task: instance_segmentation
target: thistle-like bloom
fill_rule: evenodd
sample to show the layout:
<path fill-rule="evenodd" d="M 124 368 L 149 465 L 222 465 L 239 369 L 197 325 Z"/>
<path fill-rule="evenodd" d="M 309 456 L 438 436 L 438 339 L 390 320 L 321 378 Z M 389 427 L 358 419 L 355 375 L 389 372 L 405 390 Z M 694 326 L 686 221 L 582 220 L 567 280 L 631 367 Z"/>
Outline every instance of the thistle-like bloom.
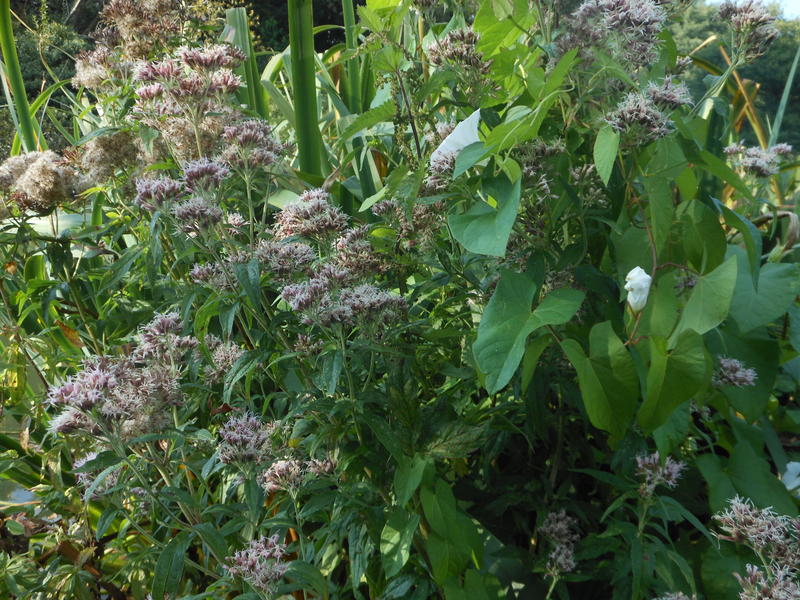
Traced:
<path fill-rule="evenodd" d="M 666 76 L 661 84 L 657 84 L 653 82 L 649 83 L 646 93 L 651 100 L 658 106 L 667 109 L 672 110 L 683 106 L 692 104 L 692 99 L 688 88 L 685 84 L 673 82 L 671 76 Z"/>
<path fill-rule="evenodd" d="M 306 471 L 305 464 L 301 461 L 294 459 L 283 459 L 273 462 L 268 469 L 259 475 L 258 480 L 265 492 L 269 494 L 279 491 L 286 491 L 294 493 L 301 487 L 305 478 Z"/>
<path fill-rule="evenodd" d="M 204 158 L 185 163 L 183 167 L 183 177 L 187 190 L 200 195 L 204 195 L 216 189 L 230 174 L 230 170 L 221 163 Z"/>
<path fill-rule="evenodd" d="M 269 594 L 273 592 L 288 569 L 288 563 L 283 560 L 287 553 L 285 545 L 281 544 L 277 535 L 266 537 L 251 541 L 245 549 L 238 551 L 231 557 L 227 557 L 225 568 L 230 575 L 241 578 L 259 591 Z"/>
<path fill-rule="evenodd" d="M 666 24 L 667 13 L 660 3 L 649 0 L 586 0 L 572 13 L 569 30 L 557 42 L 562 53 L 574 47 L 584 49 L 595 47 L 634 68 L 647 65 L 657 58 L 658 36 Z"/>
<path fill-rule="evenodd" d="M 340 209 L 329 202 L 330 196 L 323 190 L 314 190 L 312 194 L 304 194 L 296 201 L 285 206 L 276 217 L 275 238 L 280 239 L 296 236 L 310 238 L 324 238 L 344 230 L 347 225 L 348 218 Z"/>
<path fill-rule="evenodd" d="M 284 280 L 294 275 L 307 273 L 317 257 L 316 253 L 309 245 L 299 242 L 279 242 L 271 240 L 261 240 L 254 253 L 254 257 L 261 263 L 266 266 L 267 270 L 279 279 Z"/>
<path fill-rule="evenodd" d="M 219 455 L 220 461 L 226 464 L 234 463 L 259 464 L 270 458 L 270 436 L 274 428 L 267 426 L 257 417 L 251 413 L 246 413 L 240 416 L 231 417 L 223 426 L 219 432 L 222 443 L 219 448 Z"/>
<path fill-rule="evenodd" d="M 628 292 L 627 302 L 635 314 L 643 310 L 647 302 L 652 279 L 642 268 L 637 266 L 626 275 L 626 281 L 625 288 Z"/>
<path fill-rule="evenodd" d="M 573 571 L 577 565 L 574 556 L 575 545 L 580 538 L 575 529 L 577 525 L 577 520 L 567 515 L 563 509 L 557 512 L 549 513 L 539 528 L 539 534 L 548 538 L 552 543 L 552 549 L 549 554 L 547 566 L 549 574 L 554 577 L 561 573 L 565 573 Z"/>
<path fill-rule="evenodd" d="M 756 385 L 757 373 L 754 369 L 745 367 L 743 363 L 739 360 L 727 357 L 719 357 L 719 366 L 713 375 L 712 382 L 714 386 L 719 387 L 728 386 L 743 387 L 747 387 Z"/>
<path fill-rule="evenodd" d="M 173 209 L 173 214 L 178 221 L 181 222 L 181 229 L 188 233 L 195 234 L 201 231 L 208 229 L 222 220 L 222 212 L 219 207 L 211 204 L 205 199 L 201 197 L 193 197 L 188 200 L 180 204 L 176 205 Z"/>
<path fill-rule="evenodd" d="M 183 193 L 183 187 L 180 182 L 168 177 L 163 176 L 158 178 L 148 179 L 137 179 L 136 186 L 137 193 L 134 201 L 136 205 L 146 210 L 153 211 L 180 198 Z"/>
<path fill-rule="evenodd" d="M 336 251 L 335 260 L 335 265 L 349 272 L 355 277 L 369 276 L 377 274 L 384 270 L 385 266 L 381 256 L 375 252 L 369 240 L 370 228 L 366 225 L 345 231 L 343 235 L 335 241 L 333 246 Z"/>
<path fill-rule="evenodd" d="M 743 577 L 737 573 L 733 573 L 742 589 L 739 596 L 740 600 L 800 600 L 800 587 L 796 582 L 797 572 L 795 566 L 784 565 L 776 567 L 771 566 L 763 570 L 749 563 L 746 567 L 746 576 Z"/>
<path fill-rule="evenodd" d="M 781 157 L 785 156 L 792 153 L 792 147 L 784 143 L 780 143 L 765 149 L 758 147 L 745 147 L 740 144 L 732 144 L 724 149 L 725 154 L 732 157 L 734 165 L 740 167 L 746 172 L 757 177 L 767 177 L 775 174 L 779 172 Z"/>
<path fill-rule="evenodd" d="M 635 145 L 645 144 L 665 136 L 671 132 L 672 123 L 666 115 L 660 111 L 651 98 L 637 92 L 630 92 L 617 106 L 614 110 L 605 117 L 605 121 L 616 131 L 624 135 L 628 143 Z"/>
<path fill-rule="evenodd" d="M 664 485 L 670 488 L 674 488 L 682 472 L 686 465 L 682 462 L 673 460 L 671 457 L 667 457 L 662 466 L 658 450 L 654 453 L 649 455 L 643 454 L 636 457 L 637 469 L 637 476 L 641 479 L 640 494 L 643 498 L 651 496 L 658 485 Z"/>
<path fill-rule="evenodd" d="M 281 143 L 272 133 L 272 127 L 264 120 L 250 119 L 231 126 L 225 127 L 222 136 L 227 145 L 220 159 L 233 168 L 243 169 L 268 168 L 282 158 L 289 149 L 289 145 Z"/>
<path fill-rule="evenodd" d="M 246 58 L 245 53 L 238 48 L 225 44 L 220 44 L 201 48 L 189 48 L 185 46 L 178 49 L 177 56 L 185 65 L 193 69 L 215 70 L 222 69 L 233 69 L 242 64 Z"/>
<path fill-rule="evenodd" d="M 693 600 L 681 592 L 672 592 L 654 599 L 655 600 Z"/>
<path fill-rule="evenodd" d="M 738 2 L 727 0 L 720 5 L 719 12 L 720 18 L 729 22 L 732 30 L 733 36 L 734 51 L 746 61 L 752 60 L 765 53 L 770 45 L 778 36 L 779 32 L 775 24 L 776 18 L 768 12 L 763 3 L 758 0 L 745 0 Z"/>
<path fill-rule="evenodd" d="M 212 351 L 212 361 L 213 365 L 205 374 L 205 379 L 208 384 L 212 384 L 217 382 L 224 378 L 227 373 L 240 357 L 244 355 L 244 350 L 239 346 L 231 342 L 219 343 L 216 348 Z"/>

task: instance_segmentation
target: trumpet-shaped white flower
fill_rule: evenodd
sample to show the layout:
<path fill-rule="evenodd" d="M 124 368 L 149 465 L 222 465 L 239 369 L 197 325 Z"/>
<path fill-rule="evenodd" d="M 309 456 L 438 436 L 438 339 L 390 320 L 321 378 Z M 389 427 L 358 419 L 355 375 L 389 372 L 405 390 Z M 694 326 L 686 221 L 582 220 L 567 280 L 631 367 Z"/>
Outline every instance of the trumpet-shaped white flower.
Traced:
<path fill-rule="evenodd" d="M 800 462 L 795 461 L 787 463 L 785 472 L 782 476 L 782 480 L 787 489 L 794 494 L 800 496 Z"/>
<path fill-rule="evenodd" d="M 441 157 L 449 155 L 457 155 L 461 150 L 470 145 L 480 141 L 478 130 L 480 118 L 480 110 L 476 110 L 466 119 L 458 124 L 453 130 L 433 152 L 430 159 L 432 164 Z"/>
<path fill-rule="evenodd" d="M 628 292 L 627 301 L 633 311 L 637 313 L 644 309 L 647 302 L 652 279 L 642 268 L 637 266 L 626 275 L 626 283 L 624 287 Z"/>

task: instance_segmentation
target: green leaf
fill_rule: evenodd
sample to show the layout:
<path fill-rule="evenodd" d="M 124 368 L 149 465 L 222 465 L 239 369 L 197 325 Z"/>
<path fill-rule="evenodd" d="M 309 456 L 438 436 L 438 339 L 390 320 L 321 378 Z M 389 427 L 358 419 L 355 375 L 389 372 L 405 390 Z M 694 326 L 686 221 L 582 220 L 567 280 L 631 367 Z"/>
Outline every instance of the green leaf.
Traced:
<path fill-rule="evenodd" d="M 498 208 L 496 208 L 483 201 L 476 202 L 466 213 L 459 215 L 449 215 L 448 222 L 454 237 L 468 250 L 474 253 L 500 257 L 504 257 L 509 237 L 518 212 L 521 190 L 521 180 L 511 183 L 504 175 L 484 181 L 483 189 L 484 195 L 494 200 Z"/>
<path fill-rule="evenodd" d="M 286 573 L 286 578 L 300 585 L 295 589 L 309 589 L 309 588 L 325 600 L 329 599 L 328 584 L 326 578 L 317 567 L 302 560 L 291 560 Z"/>
<path fill-rule="evenodd" d="M 698 278 L 674 331 L 670 337 L 669 347 L 674 347 L 681 334 L 688 330 L 692 330 L 702 335 L 720 324 L 728 315 L 736 284 L 737 276 L 737 265 L 735 257 L 729 257 L 725 262 L 710 273 Z"/>
<path fill-rule="evenodd" d="M 207 522 L 203 522 L 194 526 L 194 530 L 197 532 L 204 544 L 209 548 L 216 559 L 220 563 L 224 562 L 229 553 L 225 539 L 219 530 L 212 524 Z"/>
<path fill-rule="evenodd" d="M 647 213 L 657 251 L 659 255 L 663 252 L 669 237 L 674 215 L 673 195 L 670 183 L 665 179 L 652 177 L 646 180 L 645 186 L 648 198 Z"/>
<path fill-rule="evenodd" d="M 411 460 L 406 459 L 402 461 L 395 472 L 394 481 L 394 487 L 397 504 L 402 507 L 408 502 L 421 483 L 425 469 L 429 463 L 427 458 L 417 455 Z"/>
<path fill-rule="evenodd" d="M 169 600 L 176 597 L 182 578 L 186 553 L 193 533 L 183 531 L 171 540 L 164 548 L 158 558 L 153 575 L 151 593 L 153 600 Z"/>
<path fill-rule="evenodd" d="M 99 541 L 104 535 L 114 521 L 120 510 L 114 506 L 110 506 L 104 510 L 98 519 L 95 529 L 95 538 Z"/>
<path fill-rule="evenodd" d="M 577 341 L 571 339 L 563 340 L 561 344 L 563 350 L 576 369 L 583 402 L 591 423 L 596 427 L 610 433 L 613 443 L 622 438 L 633 416 L 639 392 L 639 383 L 632 357 L 613 330 L 609 321 L 595 325 L 590 332 L 590 353 L 588 357 Z"/>
<path fill-rule="evenodd" d="M 556 290 L 546 297 L 532 313 L 530 308 L 536 291 L 536 284 L 526 275 L 503 270 L 497 287 L 482 316 L 473 350 L 478 366 L 487 376 L 486 385 L 489 393 L 495 393 L 508 383 L 516 371 L 523 356 L 528 335 L 542 326 L 562 324 L 570 319 L 578 311 L 585 294 L 576 290 L 565 288 Z"/>
<path fill-rule="evenodd" d="M 722 213 L 726 223 L 730 227 L 737 229 L 741 235 L 747 251 L 747 256 L 750 267 L 750 273 L 755 287 L 757 288 L 760 271 L 762 248 L 762 238 L 761 233 L 753 223 L 732 210 L 723 203 L 715 199 L 715 203 Z"/>
<path fill-rule="evenodd" d="M 396 106 L 393 100 L 390 99 L 376 107 L 369 110 L 357 116 L 349 122 L 339 136 L 339 143 L 345 142 L 363 131 L 383 122 L 390 121 L 394 117 L 396 110 Z"/>
<path fill-rule="evenodd" d="M 798 513 L 796 503 L 784 485 L 772 472 L 766 459 L 756 453 L 748 442 L 742 441 L 737 444 L 732 451 L 728 466 L 731 480 L 740 494 L 751 499 L 755 505 L 761 508 L 771 507 L 780 513 L 795 517 Z"/>
<path fill-rule="evenodd" d="M 457 155 L 454 168 L 452 175 L 454 179 L 462 174 L 482 159 L 487 152 L 482 142 L 475 142 L 462 149 Z"/>
<path fill-rule="evenodd" d="M 25 532 L 25 528 L 22 524 L 17 521 L 13 519 L 7 519 L 3 521 L 3 524 L 10 534 L 14 536 L 22 536 Z"/>
<path fill-rule="evenodd" d="M 748 276 L 743 250 L 733 247 L 730 253 L 735 254 L 739 262 L 739 277 L 736 284 L 731 307 L 731 316 L 743 333 L 773 322 L 785 314 L 800 291 L 800 266 L 796 263 L 766 263 L 760 268 L 758 291 L 754 288 L 752 278 Z"/>
<path fill-rule="evenodd" d="M 699 334 L 690 329 L 682 332 L 674 349 L 668 351 L 666 339 L 655 337 L 649 338 L 650 362 L 647 371 L 645 398 L 636 419 L 645 433 L 649 433 L 667 422 L 674 410 L 693 396 L 706 382 L 708 369 L 703 341 Z"/>
<path fill-rule="evenodd" d="M 598 174 L 605 185 L 607 185 L 613 170 L 614 163 L 616 159 L 619 147 L 620 137 L 619 133 L 610 126 L 606 125 L 599 130 L 596 138 L 593 151 L 594 163 Z"/>
<path fill-rule="evenodd" d="M 420 518 L 419 514 L 412 514 L 397 506 L 391 512 L 381 533 L 380 542 L 380 548 L 382 564 L 387 577 L 392 577 L 399 572 L 409 559 L 410 549 L 414 534 L 419 524 Z"/>

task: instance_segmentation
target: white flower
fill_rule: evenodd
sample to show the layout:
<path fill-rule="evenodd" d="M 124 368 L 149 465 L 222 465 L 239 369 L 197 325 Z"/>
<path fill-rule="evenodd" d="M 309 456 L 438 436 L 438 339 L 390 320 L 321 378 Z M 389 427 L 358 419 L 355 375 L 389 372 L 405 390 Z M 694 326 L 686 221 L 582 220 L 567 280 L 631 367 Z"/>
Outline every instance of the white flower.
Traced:
<path fill-rule="evenodd" d="M 639 313 L 645 306 L 647 301 L 652 279 L 642 268 L 637 266 L 626 275 L 626 283 L 624 287 L 628 292 L 627 301 L 633 311 Z"/>
<path fill-rule="evenodd" d="M 478 130 L 480 118 L 480 110 L 476 110 L 466 119 L 458 124 L 453 130 L 432 153 L 431 158 L 431 164 L 441 156 L 450 155 L 457 155 L 461 150 L 470 145 L 480 141 Z"/>
<path fill-rule="evenodd" d="M 800 462 L 789 462 L 786 466 L 786 470 L 782 477 L 782 480 L 787 489 L 796 495 L 800 494 Z"/>

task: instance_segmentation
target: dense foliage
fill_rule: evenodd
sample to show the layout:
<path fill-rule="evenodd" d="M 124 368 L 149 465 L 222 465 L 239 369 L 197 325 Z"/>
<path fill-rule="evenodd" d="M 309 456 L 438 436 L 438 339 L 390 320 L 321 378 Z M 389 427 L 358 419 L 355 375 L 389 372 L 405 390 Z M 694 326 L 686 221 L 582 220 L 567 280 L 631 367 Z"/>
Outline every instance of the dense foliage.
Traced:
<path fill-rule="evenodd" d="M 773 17 L 756 2 L 724 3 L 717 14 L 729 63 L 695 97 L 682 81 L 707 61 L 679 54 L 668 25 L 687 8 L 681 0 L 585 0 L 566 20 L 559 6 L 524 0 L 494 0 L 448 5 L 427 1 L 370 0 L 356 11 L 344 1 L 345 42 L 315 56 L 308 0 L 289 1 L 291 47 L 259 70 L 245 9 L 230 9 L 220 32 L 173 0 L 113 0 L 103 10 L 95 47 L 77 57 L 75 77 L 46 89 L 29 111 L 56 96 L 71 110 L 62 153 L 51 151 L 18 97 L 15 114 L 21 132 L 0 172 L 3 197 L 0 357 L 5 408 L 22 426 L 19 437 L 0 436 L 0 473 L 35 493 L 34 502 L 4 507 L 0 527 L 0 596 L 24 599 L 493 598 L 799 599 L 798 558 L 800 327 L 796 162 L 780 131 L 785 103 L 775 115 L 759 116 L 737 71 L 767 52 L 777 33 Z M 743 119 L 762 126 L 763 144 L 751 147 L 738 136 Z"/>

